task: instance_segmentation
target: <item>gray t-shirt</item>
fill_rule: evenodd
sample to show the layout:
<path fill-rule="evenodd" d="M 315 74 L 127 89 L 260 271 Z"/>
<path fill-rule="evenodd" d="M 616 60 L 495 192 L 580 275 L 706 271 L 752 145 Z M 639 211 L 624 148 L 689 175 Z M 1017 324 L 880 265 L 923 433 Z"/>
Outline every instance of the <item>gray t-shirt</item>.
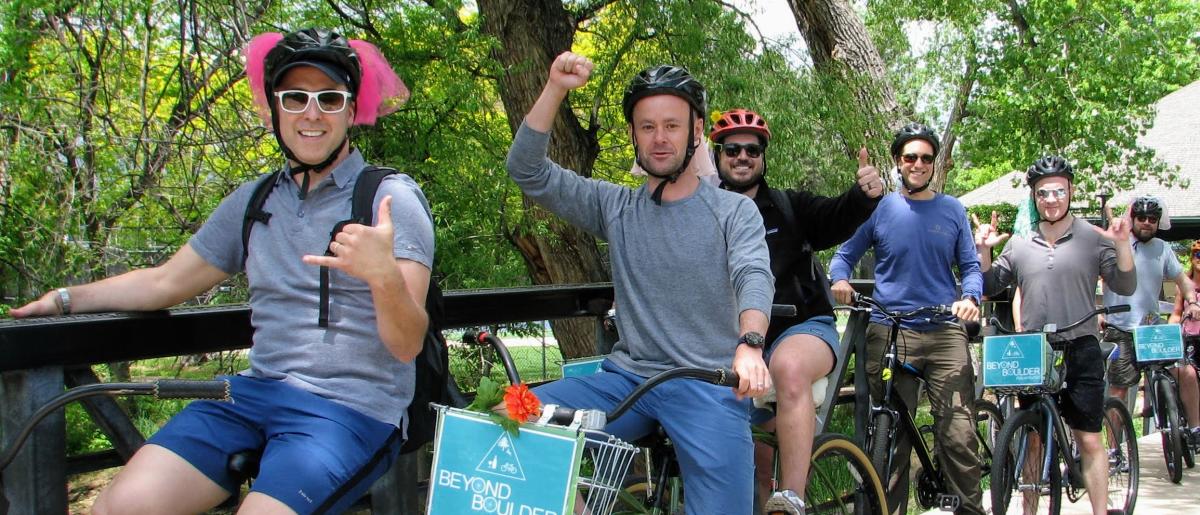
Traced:
<path fill-rule="evenodd" d="M 988 271 L 984 273 L 985 293 L 995 294 L 1013 282 L 1020 288 L 1022 297 L 1021 316 L 1025 328 L 1039 330 L 1048 322 L 1063 327 L 1076 321 L 1095 309 L 1095 296 L 1097 281 L 1100 276 L 1115 291 L 1126 294 L 1134 293 L 1137 283 L 1136 271 L 1122 272 L 1117 268 L 1116 252 L 1112 242 L 1100 236 L 1091 224 L 1077 217 L 1067 231 L 1052 247 L 1037 230 L 1027 236 L 1013 236 Z M 1063 334 L 1068 340 L 1088 335 L 1098 336 L 1098 322 L 1088 322 Z"/>
<path fill-rule="evenodd" d="M 645 185 L 635 189 L 580 176 L 551 162 L 546 156 L 549 136 L 522 125 L 516 135 L 506 163 L 510 175 L 527 195 L 567 221 L 608 242 L 621 339 L 614 347 L 611 359 L 622 368 L 644 377 L 679 365 L 709 368 L 730 368 L 739 335 L 739 313 L 750 308 L 769 314 L 774 291 L 762 219 L 751 198 L 717 188 L 704 180 L 688 198 L 655 205 Z"/>
<path fill-rule="evenodd" d="M 1143 244 L 1135 239 L 1132 242 L 1138 286 L 1132 295 L 1121 295 L 1112 291 L 1105 282 L 1103 293 L 1103 301 L 1105 306 L 1128 304 L 1132 307 L 1129 312 L 1107 315 L 1106 323 L 1126 331 L 1131 331 L 1135 327 L 1143 324 L 1148 314 L 1156 316 L 1160 312 L 1158 300 L 1162 284 L 1165 278 L 1176 278 L 1182 271 L 1182 267 L 1168 244 L 1161 239 L 1154 238 Z"/>
<path fill-rule="evenodd" d="M 272 215 L 268 224 L 257 223 L 251 232 L 245 268 L 250 288 L 251 323 L 254 329 L 249 375 L 275 379 L 351 407 L 375 419 L 405 428 L 402 418 L 413 396 L 414 366 L 396 359 L 383 345 L 378 334 L 372 297 L 367 284 L 336 269 L 330 269 L 329 328 L 317 326 L 319 299 L 319 268 L 300 261 L 304 254 L 322 255 L 328 246 L 331 228 L 349 217 L 353 186 L 365 164 L 362 155 L 354 151 L 302 201 L 297 184 L 288 177 L 277 182 L 263 209 Z M 427 202 L 418 185 L 406 175 L 395 174 L 382 181 L 373 203 L 376 213 L 383 196 L 391 195 L 395 256 L 431 267 L 434 253 L 432 221 Z M 188 244 L 207 262 L 232 275 L 242 269 L 242 222 L 255 182 L 251 180 L 226 197 Z"/>

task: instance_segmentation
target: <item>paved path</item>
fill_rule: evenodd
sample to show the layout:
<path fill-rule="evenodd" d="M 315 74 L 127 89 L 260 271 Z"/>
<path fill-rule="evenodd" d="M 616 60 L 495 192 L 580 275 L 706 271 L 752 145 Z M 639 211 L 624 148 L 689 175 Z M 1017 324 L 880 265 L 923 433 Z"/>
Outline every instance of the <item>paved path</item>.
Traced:
<path fill-rule="evenodd" d="M 1161 438 L 1157 432 L 1138 439 L 1140 474 L 1138 496 L 1134 511 L 1139 514 L 1200 514 L 1200 467 L 1184 470 L 1184 475 L 1180 484 L 1171 483 L 1167 476 L 1165 461 L 1162 456 Z M 1062 511 L 1063 515 L 1090 515 L 1091 511 L 1086 496 L 1076 503 L 1069 503 L 1064 494 L 1065 503 Z M 990 493 L 985 491 L 983 500 L 985 508 L 990 510 Z M 1009 513 L 1020 513 L 1019 507 L 1012 506 Z M 925 513 L 930 514 L 938 514 L 943 512 L 934 510 Z"/>

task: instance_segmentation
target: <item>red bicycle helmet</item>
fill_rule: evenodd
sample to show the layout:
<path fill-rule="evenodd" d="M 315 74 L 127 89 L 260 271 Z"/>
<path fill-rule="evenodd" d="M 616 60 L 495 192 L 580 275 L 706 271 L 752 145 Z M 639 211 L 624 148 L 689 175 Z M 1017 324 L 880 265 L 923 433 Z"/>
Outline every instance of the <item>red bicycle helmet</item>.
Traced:
<path fill-rule="evenodd" d="M 758 113 L 740 108 L 725 111 L 715 123 L 709 135 L 710 141 L 717 143 L 726 136 L 733 133 L 751 133 L 761 137 L 765 146 L 772 136 L 767 123 Z"/>

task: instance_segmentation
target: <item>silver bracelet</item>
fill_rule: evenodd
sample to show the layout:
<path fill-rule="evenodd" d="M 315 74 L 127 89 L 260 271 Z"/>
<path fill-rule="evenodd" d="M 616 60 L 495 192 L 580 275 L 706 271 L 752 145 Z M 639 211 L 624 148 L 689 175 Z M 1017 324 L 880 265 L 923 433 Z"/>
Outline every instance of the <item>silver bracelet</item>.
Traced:
<path fill-rule="evenodd" d="M 67 288 L 58 288 L 56 291 L 60 302 L 61 314 L 66 315 L 71 313 L 71 298 Z"/>

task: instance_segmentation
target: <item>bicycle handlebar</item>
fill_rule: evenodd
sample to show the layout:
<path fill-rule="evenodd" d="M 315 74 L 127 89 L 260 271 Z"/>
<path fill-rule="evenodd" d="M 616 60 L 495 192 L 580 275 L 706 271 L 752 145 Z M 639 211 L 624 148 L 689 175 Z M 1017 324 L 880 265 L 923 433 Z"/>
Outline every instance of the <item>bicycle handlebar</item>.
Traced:
<path fill-rule="evenodd" d="M 601 430 L 608 422 L 615 420 L 627 412 L 640 397 L 659 384 L 670 379 L 684 377 L 702 380 L 720 386 L 737 387 L 740 381 L 739 377 L 734 371 L 723 369 L 713 370 L 695 367 L 679 367 L 658 373 L 637 386 L 627 397 L 607 414 L 598 410 L 578 409 L 554 406 L 554 409 L 545 411 L 540 422 L 567 425 L 578 423 L 583 429 Z"/>
<path fill-rule="evenodd" d="M 496 337 L 486 331 L 468 331 L 463 334 L 462 341 L 467 344 L 482 345 L 487 344 L 492 346 L 496 351 L 501 361 L 507 377 L 511 385 L 516 385 L 521 383 L 520 377 L 509 352 L 506 346 Z"/>
<path fill-rule="evenodd" d="M 917 318 L 924 313 L 932 315 L 939 315 L 954 316 L 951 306 L 946 305 L 926 306 L 917 308 L 908 312 L 890 311 L 880 303 L 871 297 L 854 292 L 852 298 L 854 304 L 864 305 L 878 311 L 887 318 Z"/>
<path fill-rule="evenodd" d="M 1101 307 L 1094 310 L 1078 320 L 1062 328 L 1058 328 L 1057 325 L 1052 323 L 1044 325 L 1041 331 L 1022 331 L 1022 333 L 1031 333 L 1040 332 L 1050 334 L 1064 333 L 1085 323 L 1089 320 L 1098 315 L 1105 314 L 1121 313 L 1130 311 L 1131 306 L 1127 304 L 1122 304 L 1109 307 Z M 990 324 L 994 326 L 999 334 L 1015 334 L 1019 333 L 1006 326 L 994 316 L 990 318 Z"/>
<path fill-rule="evenodd" d="M 151 382 L 137 383 L 96 383 L 73 388 L 52 399 L 34 413 L 29 419 L 0 458 L 0 472 L 10 464 L 38 423 L 52 412 L 66 404 L 86 397 L 98 395 L 149 395 L 159 399 L 175 399 L 186 398 L 228 401 L 230 397 L 230 382 L 224 379 L 210 380 L 184 380 L 162 379 Z"/>

